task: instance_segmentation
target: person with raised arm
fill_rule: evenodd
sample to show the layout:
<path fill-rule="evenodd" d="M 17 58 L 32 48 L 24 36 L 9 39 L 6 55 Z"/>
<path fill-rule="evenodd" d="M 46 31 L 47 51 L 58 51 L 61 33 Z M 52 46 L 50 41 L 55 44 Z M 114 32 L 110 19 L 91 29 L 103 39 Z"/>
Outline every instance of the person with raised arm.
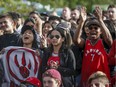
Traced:
<path fill-rule="evenodd" d="M 87 26 L 89 30 L 89 34 L 90 34 L 88 38 L 85 41 L 82 37 L 81 39 L 82 31 L 82 29 L 87 18 L 86 14 L 86 10 L 83 6 L 81 9 L 81 16 L 79 25 L 74 36 L 74 40 L 78 46 L 84 49 L 83 59 L 81 75 L 82 76 L 81 79 L 81 84 L 82 86 L 80 87 L 85 87 L 87 84 L 87 80 L 91 74 L 97 71 L 101 71 L 105 73 L 107 76 L 109 80 L 110 78 L 110 73 L 108 65 L 108 56 L 106 50 L 105 51 L 104 47 L 103 40 L 110 48 L 112 44 L 112 39 L 111 35 L 109 31 L 105 25 L 102 19 L 102 10 L 98 7 L 95 8 L 96 14 L 97 14 L 97 18 L 93 18 L 90 20 L 89 21 L 86 25 Z M 101 34 L 103 39 L 100 38 Z"/>

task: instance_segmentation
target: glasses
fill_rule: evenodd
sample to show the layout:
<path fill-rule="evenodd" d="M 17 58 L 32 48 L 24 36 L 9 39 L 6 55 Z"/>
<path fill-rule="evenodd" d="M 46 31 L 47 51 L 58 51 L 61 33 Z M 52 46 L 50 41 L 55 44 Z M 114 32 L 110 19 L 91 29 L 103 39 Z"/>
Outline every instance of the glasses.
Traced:
<path fill-rule="evenodd" d="M 35 86 L 30 84 L 26 85 L 25 84 L 21 84 L 20 87 L 35 87 Z"/>
<path fill-rule="evenodd" d="M 90 29 L 89 30 L 95 29 L 96 30 L 100 27 L 97 27 L 93 26 L 95 27 L 92 26 L 88 28 Z"/>
<path fill-rule="evenodd" d="M 60 37 L 59 35 L 50 35 L 50 39 L 53 39 L 55 37 L 57 39 L 61 38 Z"/>
<path fill-rule="evenodd" d="M 4 22 L 0 22 L 0 25 L 4 23 L 5 24 L 8 22 L 6 21 L 2 21 Z"/>

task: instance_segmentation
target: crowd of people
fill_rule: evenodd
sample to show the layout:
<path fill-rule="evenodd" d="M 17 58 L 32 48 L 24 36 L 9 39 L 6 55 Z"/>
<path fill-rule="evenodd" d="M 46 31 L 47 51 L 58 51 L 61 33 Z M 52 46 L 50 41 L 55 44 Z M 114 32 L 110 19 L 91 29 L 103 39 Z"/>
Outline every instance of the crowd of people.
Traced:
<path fill-rule="evenodd" d="M 16 12 L 10 12 L 4 13 L 0 15 L 0 87 L 115 87 L 116 85 L 116 48 L 115 43 L 116 45 L 116 39 L 115 35 L 116 31 L 116 5 L 109 5 L 106 11 L 102 11 L 102 9 L 97 5 L 92 13 L 87 13 L 87 8 L 83 7 L 84 6 L 71 9 L 68 7 L 64 7 L 62 11 L 61 16 L 59 16 L 54 12 L 48 15 L 47 13 L 40 13 L 36 11 L 31 11 L 27 16 L 25 20 L 20 13 Z"/>

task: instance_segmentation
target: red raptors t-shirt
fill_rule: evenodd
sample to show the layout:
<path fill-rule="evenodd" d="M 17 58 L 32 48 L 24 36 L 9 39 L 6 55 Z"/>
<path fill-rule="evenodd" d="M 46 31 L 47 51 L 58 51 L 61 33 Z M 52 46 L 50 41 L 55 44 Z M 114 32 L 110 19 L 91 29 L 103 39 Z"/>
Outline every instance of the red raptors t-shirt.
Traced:
<path fill-rule="evenodd" d="M 52 53 L 52 56 L 48 59 L 47 64 L 49 67 L 50 65 L 53 61 L 57 63 L 59 66 L 60 64 L 60 59 L 57 53 Z"/>

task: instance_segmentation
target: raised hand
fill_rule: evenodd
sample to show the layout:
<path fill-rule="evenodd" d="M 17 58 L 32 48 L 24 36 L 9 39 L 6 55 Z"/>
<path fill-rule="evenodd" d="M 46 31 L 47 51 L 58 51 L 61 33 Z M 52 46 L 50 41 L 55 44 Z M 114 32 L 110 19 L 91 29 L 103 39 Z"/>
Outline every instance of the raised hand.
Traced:
<path fill-rule="evenodd" d="M 40 43 L 41 47 L 47 47 L 47 37 L 43 36 L 41 36 L 41 45 Z"/>
<path fill-rule="evenodd" d="M 98 6 L 95 7 L 96 17 L 99 19 L 97 20 L 102 20 L 102 9 Z"/>
<path fill-rule="evenodd" d="M 86 18 L 87 20 L 86 8 L 84 7 L 83 6 L 80 10 L 80 18 L 82 22 L 85 22 Z"/>

